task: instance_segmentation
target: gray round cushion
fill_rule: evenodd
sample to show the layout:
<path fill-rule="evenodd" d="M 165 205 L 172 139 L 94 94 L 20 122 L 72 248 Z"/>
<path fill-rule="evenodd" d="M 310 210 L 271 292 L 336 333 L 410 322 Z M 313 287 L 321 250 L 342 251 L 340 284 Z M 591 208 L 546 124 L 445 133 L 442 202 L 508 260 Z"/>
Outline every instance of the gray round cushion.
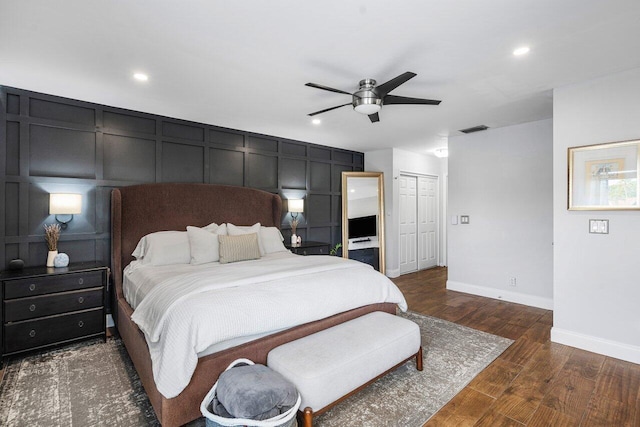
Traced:
<path fill-rule="evenodd" d="M 218 381 L 216 392 L 217 399 L 231 416 L 237 418 L 260 420 L 269 419 L 286 411 L 296 404 L 298 396 L 295 386 L 280 374 L 263 365 L 256 364 L 235 367 L 222 373 Z"/>

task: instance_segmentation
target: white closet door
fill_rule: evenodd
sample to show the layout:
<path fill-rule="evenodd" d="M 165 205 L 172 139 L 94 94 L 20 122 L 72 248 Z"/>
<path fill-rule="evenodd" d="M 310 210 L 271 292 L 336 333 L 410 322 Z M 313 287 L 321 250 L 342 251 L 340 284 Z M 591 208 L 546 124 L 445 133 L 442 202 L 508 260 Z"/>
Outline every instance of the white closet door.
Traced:
<path fill-rule="evenodd" d="M 437 266 L 437 245 L 438 241 L 437 224 L 437 210 L 438 206 L 437 189 L 438 180 L 437 177 L 417 177 L 418 183 L 417 217 L 418 237 L 418 267 L 420 270 Z"/>
<path fill-rule="evenodd" d="M 417 212 L 417 177 L 413 176 L 400 175 L 399 180 L 399 204 L 400 230 L 400 274 L 403 274 L 418 270 L 417 255 L 417 235 L 418 229 L 416 220 Z"/>

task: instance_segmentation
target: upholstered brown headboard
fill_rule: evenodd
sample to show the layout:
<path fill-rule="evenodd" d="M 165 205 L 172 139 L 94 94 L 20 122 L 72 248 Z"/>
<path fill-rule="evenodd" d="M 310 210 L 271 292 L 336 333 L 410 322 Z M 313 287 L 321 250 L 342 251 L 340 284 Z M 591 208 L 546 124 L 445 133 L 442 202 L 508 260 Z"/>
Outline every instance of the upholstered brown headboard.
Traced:
<path fill-rule="evenodd" d="M 114 189 L 111 196 L 112 244 L 112 266 L 117 297 L 121 299 L 122 269 L 134 259 L 131 255 L 141 237 L 152 232 L 167 230 L 186 230 L 186 225 L 203 226 L 213 223 L 232 223 L 238 225 L 251 225 L 259 221 L 262 225 L 280 227 L 282 203 L 278 195 L 250 188 L 219 185 L 183 183 L 160 183 L 139 185 Z"/>

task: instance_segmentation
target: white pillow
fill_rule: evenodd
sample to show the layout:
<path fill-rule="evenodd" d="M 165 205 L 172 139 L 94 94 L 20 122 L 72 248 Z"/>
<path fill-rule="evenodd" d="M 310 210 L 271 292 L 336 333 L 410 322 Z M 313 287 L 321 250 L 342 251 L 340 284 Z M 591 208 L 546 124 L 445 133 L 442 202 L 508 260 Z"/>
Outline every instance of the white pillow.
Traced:
<path fill-rule="evenodd" d="M 260 229 L 260 233 L 259 235 L 263 245 L 265 253 L 268 254 L 278 252 L 286 252 L 287 250 L 283 243 L 284 239 L 280 231 L 277 227 L 266 227 L 262 226 Z"/>
<path fill-rule="evenodd" d="M 204 227 L 201 228 L 203 229 L 212 232 L 216 232 L 216 234 L 221 235 L 226 235 L 227 233 L 227 227 L 226 223 L 219 225 L 215 223 L 212 223 Z"/>
<path fill-rule="evenodd" d="M 261 224 L 257 223 L 251 226 L 237 226 L 233 224 L 229 223 L 227 225 L 228 235 L 235 236 L 254 233 L 258 235 L 258 241 L 260 253 L 261 257 L 265 255 L 265 250 L 262 241 L 260 237 L 260 232 Z"/>
<path fill-rule="evenodd" d="M 143 236 L 139 241 L 136 247 L 132 253 L 131 255 L 137 260 L 141 260 L 143 257 L 146 246 L 146 236 Z"/>
<path fill-rule="evenodd" d="M 190 261 L 190 250 L 187 232 L 173 231 L 162 231 L 151 233 L 141 238 L 132 255 L 143 264 L 156 266 L 178 264 L 188 264 Z"/>
<path fill-rule="evenodd" d="M 187 227 L 187 231 L 190 248 L 190 263 L 195 265 L 219 261 L 219 244 L 218 235 L 227 235 L 226 223 L 219 226 L 212 224 L 208 226 L 201 228 L 190 226 Z"/>

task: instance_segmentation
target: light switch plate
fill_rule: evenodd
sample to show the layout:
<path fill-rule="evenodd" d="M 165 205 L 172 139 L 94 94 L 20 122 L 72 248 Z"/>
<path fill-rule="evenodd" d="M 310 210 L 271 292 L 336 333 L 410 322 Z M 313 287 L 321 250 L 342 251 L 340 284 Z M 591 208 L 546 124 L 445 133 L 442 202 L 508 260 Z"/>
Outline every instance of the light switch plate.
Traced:
<path fill-rule="evenodd" d="M 463 224 L 469 224 L 469 216 L 467 215 L 461 215 L 460 218 L 460 223 Z"/>
<path fill-rule="evenodd" d="M 453 225 L 457 225 L 458 223 L 458 216 L 456 215 L 452 215 L 451 218 L 451 224 Z"/>
<path fill-rule="evenodd" d="M 594 234 L 609 234 L 609 220 L 603 219 L 589 219 L 589 233 Z"/>

